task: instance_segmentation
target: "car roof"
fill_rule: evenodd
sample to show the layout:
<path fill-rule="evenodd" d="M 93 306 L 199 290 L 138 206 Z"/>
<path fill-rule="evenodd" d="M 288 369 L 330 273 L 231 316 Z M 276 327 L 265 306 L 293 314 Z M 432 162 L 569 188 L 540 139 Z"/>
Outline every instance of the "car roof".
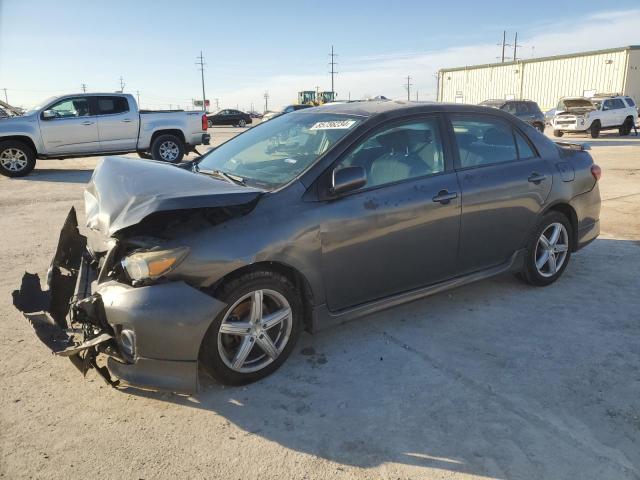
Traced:
<path fill-rule="evenodd" d="M 372 117 L 385 114 L 412 114 L 438 112 L 465 113 L 470 112 L 484 113 L 491 111 L 493 115 L 499 112 L 490 107 L 479 105 L 448 103 L 428 102 L 386 101 L 368 101 L 337 104 L 327 104 L 298 112 L 298 114 L 325 113 L 352 115 L 364 117 Z"/>

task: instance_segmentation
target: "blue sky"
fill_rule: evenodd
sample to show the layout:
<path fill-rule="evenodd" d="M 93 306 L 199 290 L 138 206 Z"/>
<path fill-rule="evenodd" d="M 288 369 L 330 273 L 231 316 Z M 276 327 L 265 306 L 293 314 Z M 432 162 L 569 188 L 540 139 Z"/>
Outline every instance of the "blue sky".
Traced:
<path fill-rule="evenodd" d="M 523 58 L 640 43 L 640 5 L 638 0 L 619 0 L 615 2 L 539 0 L 532 2 L 458 0 L 454 2 L 409 1 L 254 1 L 230 2 L 176 1 L 0 0 L 0 89 L 7 88 L 10 103 L 27 106 L 52 95 L 79 91 L 82 82 L 92 91 L 112 91 L 118 88 L 120 75 L 124 76 L 126 93 L 139 91 L 143 108 L 183 107 L 201 95 L 200 76 L 194 61 L 202 49 L 207 63 L 205 77 L 208 99 L 219 98 L 220 107 L 263 108 L 262 92 L 269 90 L 271 108 L 294 102 L 299 89 L 330 89 L 328 54 L 332 43 L 338 55 L 336 90 L 342 98 L 384 95 L 393 98 L 404 98 L 403 77 L 410 75 L 422 101 L 435 98 L 435 73 L 439 68 L 496 61 L 503 28 L 509 32 L 509 42 L 517 29 Z"/>

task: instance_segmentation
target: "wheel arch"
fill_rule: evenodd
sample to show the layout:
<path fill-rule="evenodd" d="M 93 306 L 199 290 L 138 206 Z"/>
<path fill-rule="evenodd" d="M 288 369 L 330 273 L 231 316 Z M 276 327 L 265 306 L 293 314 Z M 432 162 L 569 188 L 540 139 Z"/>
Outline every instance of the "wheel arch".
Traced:
<path fill-rule="evenodd" d="M 152 135 L 149 148 L 151 148 L 154 142 L 158 136 L 165 135 L 173 135 L 179 138 L 183 143 L 183 145 L 186 149 L 186 141 L 184 135 L 182 131 L 178 129 L 162 129 L 155 131 Z"/>
<path fill-rule="evenodd" d="M 12 140 L 15 141 L 19 141 L 24 143 L 31 148 L 36 156 L 38 155 L 38 151 L 34 141 L 31 137 L 24 135 L 9 135 L 0 137 L 0 142 L 8 141 Z"/>
<path fill-rule="evenodd" d="M 211 288 L 214 297 L 222 286 L 240 276 L 257 271 L 270 271 L 281 274 L 291 281 L 296 288 L 301 293 L 304 315 L 303 319 L 305 330 L 312 333 L 313 329 L 313 317 L 314 295 L 311 285 L 305 276 L 296 268 L 283 262 L 277 261 L 260 261 L 239 268 L 229 273 L 216 282 Z"/>
<path fill-rule="evenodd" d="M 552 211 L 558 212 L 564 215 L 570 222 L 572 231 L 571 232 L 571 251 L 577 251 L 578 231 L 578 219 L 577 214 L 575 210 L 569 203 L 563 202 L 559 202 L 549 206 L 543 211 L 543 215 L 548 213 Z"/>

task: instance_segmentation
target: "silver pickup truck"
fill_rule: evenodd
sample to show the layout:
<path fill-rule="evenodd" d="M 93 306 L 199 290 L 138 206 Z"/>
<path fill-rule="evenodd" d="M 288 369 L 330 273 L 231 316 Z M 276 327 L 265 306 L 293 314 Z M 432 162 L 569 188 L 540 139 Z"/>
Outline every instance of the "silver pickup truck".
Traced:
<path fill-rule="evenodd" d="M 10 177 L 25 176 L 33 170 L 37 159 L 61 158 L 137 152 L 141 157 L 176 163 L 182 160 L 184 154 L 194 150 L 197 145 L 208 144 L 211 136 L 207 133 L 207 118 L 204 112 L 162 111 L 151 111 L 139 110 L 133 95 L 106 93 L 68 95 L 51 98 L 21 116 L 0 119 L 0 174 Z"/>

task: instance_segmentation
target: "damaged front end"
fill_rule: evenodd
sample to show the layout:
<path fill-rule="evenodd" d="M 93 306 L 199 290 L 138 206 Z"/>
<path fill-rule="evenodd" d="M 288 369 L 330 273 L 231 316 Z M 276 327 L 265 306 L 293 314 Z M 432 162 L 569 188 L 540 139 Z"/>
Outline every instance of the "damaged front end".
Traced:
<path fill-rule="evenodd" d="M 108 369 L 97 362 L 98 353 L 104 353 L 125 362 L 125 356 L 115 340 L 116 333 L 106 320 L 101 295 L 91 293 L 91 284 L 96 279 L 99 263 L 87 249 L 87 238 L 79 233 L 76 212 L 72 207 L 61 231 L 57 249 L 47 274 L 48 290 L 42 291 L 39 275 L 25 272 L 20 289 L 13 292 L 13 302 L 15 307 L 23 312 L 34 328 L 39 339 L 57 355 L 67 357 L 85 376 L 89 369 L 94 368 L 107 383 L 116 387 L 119 382 L 111 377 Z"/>

